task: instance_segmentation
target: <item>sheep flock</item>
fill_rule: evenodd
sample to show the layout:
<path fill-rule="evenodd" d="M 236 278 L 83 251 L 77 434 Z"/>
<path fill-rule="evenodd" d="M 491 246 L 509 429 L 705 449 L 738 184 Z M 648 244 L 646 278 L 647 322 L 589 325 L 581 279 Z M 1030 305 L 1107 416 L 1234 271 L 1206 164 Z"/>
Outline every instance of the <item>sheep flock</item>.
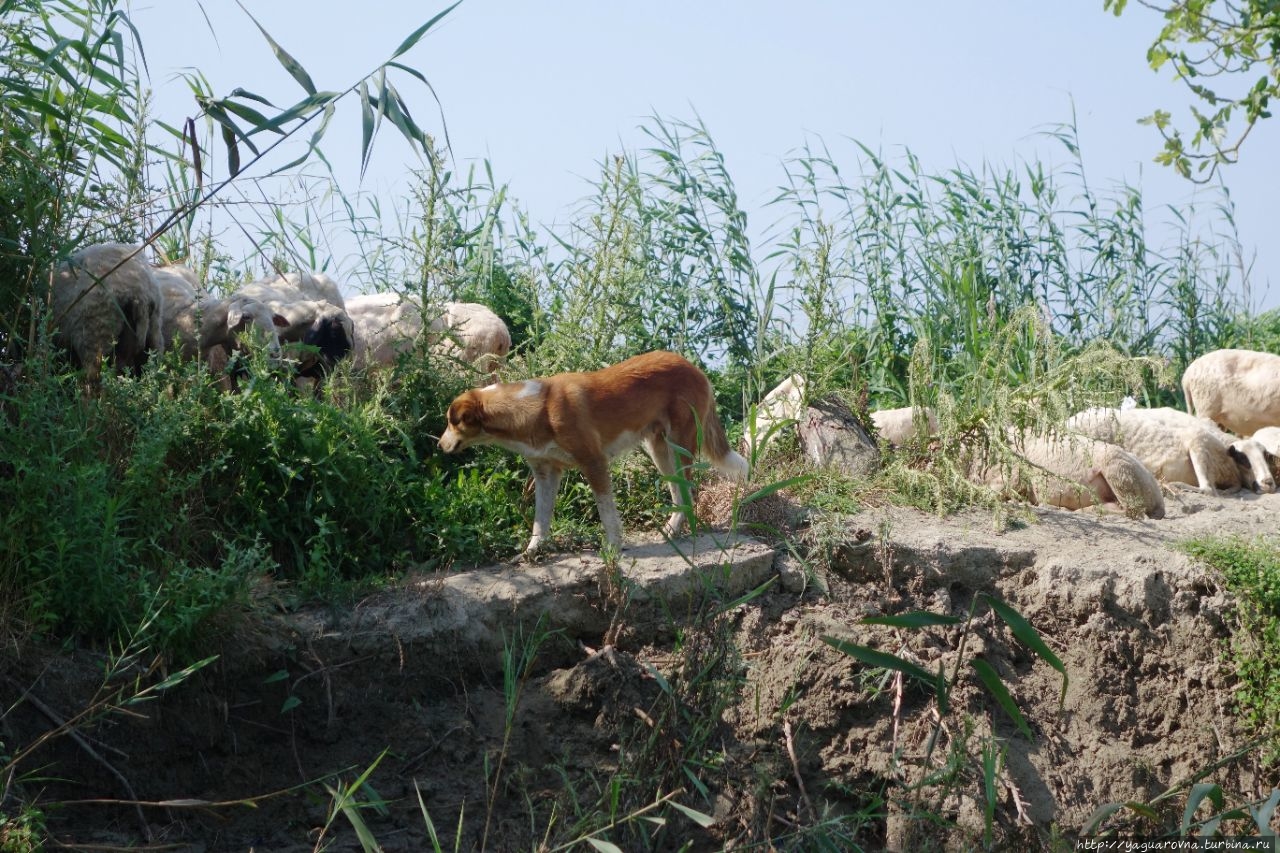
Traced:
<path fill-rule="evenodd" d="M 424 333 L 432 352 L 494 376 L 512 346 L 506 323 L 484 305 L 450 302 L 425 310 L 408 295 L 382 294 L 345 298 L 337 281 L 323 272 L 286 272 L 242 284 L 227 295 L 211 295 L 192 269 L 182 265 L 151 266 L 139 245 L 102 243 L 75 252 L 51 273 L 49 297 L 54 342 L 68 352 L 91 388 L 99 382 L 103 361 L 110 361 L 117 371 L 138 373 L 149 356 L 174 348 L 184 359 L 204 361 L 221 386 L 229 390 L 235 387 L 235 373 L 229 367 L 233 356 L 254 341 L 274 359 L 292 358 L 297 375 L 320 383 L 340 360 L 351 358 L 360 369 L 392 366 L 400 355 L 411 350 Z"/>
<path fill-rule="evenodd" d="M 1159 519 L 1165 515 L 1163 490 L 1195 488 L 1205 495 L 1244 491 L 1275 493 L 1280 454 L 1280 356 L 1247 350 L 1223 349 L 1205 354 L 1188 365 L 1181 382 L 1190 412 L 1169 408 L 1142 409 L 1131 405 L 1083 410 L 1067 419 L 1063 430 L 1035 436 L 1010 430 L 1005 439 L 1023 464 L 1012 466 L 967 464 L 969 479 L 1035 504 L 1074 509 L 1103 504 Z M 755 408 L 754 429 L 748 429 L 744 445 L 757 458 L 782 426 L 796 421 L 804 411 L 805 380 L 792 375 L 768 393 Z M 872 411 L 871 418 L 881 441 L 889 447 L 927 441 L 939 431 L 935 413 L 927 407 Z"/>
<path fill-rule="evenodd" d="M 223 388 L 235 388 L 232 357 L 253 341 L 273 358 L 290 358 L 298 376 L 321 382 L 339 361 L 349 358 L 357 369 L 368 370 L 391 366 L 424 339 L 432 351 L 494 379 L 513 344 L 505 322 L 484 304 L 456 302 L 425 306 L 406 294 L 382 293 L 344 297 L 340 285 L 324 272 L 285 272 L 242 284 L 227 295 L 211 295 L 192 269 L 181 265 L 153 266 L 144 259 L 142 246 L 107 242 L 79 250 L 51 272 L 49 296 L 54 342 L 67 351 L 91 387 L 99 381 L 102 363 L 109 360 L 117 371 L 138 373 L 149 356 L 172 348 L 185 359 L 204 361 Z M 1275 492 L 1280 442 L 1280 355 L 1227 348 L 1205 354 L 1188 365 L 1181 381 L 1188 409 L 1091 408 L 1070 417 L 1058 433 L 1033 436 L 1009 433 L 1008 444 L 1027 464 L 1015 472 L 972 463 L 969 478 L 1030 502 L 1072 509 L 1109 503 L 1156 518 L 1164 516 L 1163 488 L 1191 487 L 1208 494 L 1241 490 Z M 757 404 L 745 439 L 746 449 L 757 459 L 774 435 L 801 415 L 806 392 L 805 377 L 794 374 Z M 938 419 L 928 407 L 881 410 L 871 414 L 878 435 L 889 446 L 925 441 L 938 432 Z"/>

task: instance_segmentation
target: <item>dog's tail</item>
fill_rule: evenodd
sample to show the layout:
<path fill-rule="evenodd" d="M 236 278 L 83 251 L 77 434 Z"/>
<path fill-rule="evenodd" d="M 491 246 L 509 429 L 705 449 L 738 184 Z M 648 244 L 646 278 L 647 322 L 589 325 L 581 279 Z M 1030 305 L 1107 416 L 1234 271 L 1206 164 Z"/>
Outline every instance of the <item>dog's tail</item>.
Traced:
<path fill-rule="evenodd" d="M 702 424 L 702 453 L 722 474 L 731 479 L 739 481 L 746 481 L 749 471 L 749 465 L 746 459 L 730 447 L 726 434 L 716 411 L 713 398 Z"/>

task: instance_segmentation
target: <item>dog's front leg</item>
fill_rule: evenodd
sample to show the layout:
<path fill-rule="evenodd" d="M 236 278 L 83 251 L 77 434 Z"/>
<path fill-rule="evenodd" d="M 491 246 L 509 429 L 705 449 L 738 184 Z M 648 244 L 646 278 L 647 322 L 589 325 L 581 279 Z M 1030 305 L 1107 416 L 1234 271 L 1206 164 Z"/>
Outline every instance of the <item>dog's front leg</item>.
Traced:
<path fill-rule="evenodd" d="M 545 462 L 531 462 L 535 485 L 535 511 L 532 534 L 524 553 L 526 557 L 534 555 L 549 535 L 556 497 L 561 478 L 562 472 L 558 466 Z"/>

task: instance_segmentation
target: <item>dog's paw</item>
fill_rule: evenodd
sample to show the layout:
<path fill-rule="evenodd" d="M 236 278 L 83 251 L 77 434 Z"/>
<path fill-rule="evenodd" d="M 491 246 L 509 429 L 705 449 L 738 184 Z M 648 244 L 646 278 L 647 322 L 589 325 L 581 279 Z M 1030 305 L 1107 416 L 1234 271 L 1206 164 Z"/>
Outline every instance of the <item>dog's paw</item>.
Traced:
<path fill-rule="evenodd" d="M 527 548 L 512 559 L 511 564 L 515 566 L 528 565 L 535 564 L 544 560 L 547 553 L 543 547 L 539 546 Z"/>

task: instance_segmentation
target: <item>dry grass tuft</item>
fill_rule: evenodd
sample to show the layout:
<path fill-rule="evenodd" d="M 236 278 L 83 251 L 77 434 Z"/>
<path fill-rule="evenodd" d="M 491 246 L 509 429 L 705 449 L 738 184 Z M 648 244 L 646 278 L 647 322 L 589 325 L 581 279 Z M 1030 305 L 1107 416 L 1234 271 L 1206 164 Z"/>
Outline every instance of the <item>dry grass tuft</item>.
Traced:
<path fill-rule="evenodd" d="M 801 508 L 792 496 L 784 489 L 739 506 L 736 521 L 738 528 L 746 532 L 778 536 L 791 532 L 801 514 Z M 705 482 L 698 492 L 694 502 L 695 514 L 703 524 L 716 527 L 728 527 L 734 523 L 735 502 L 743 496 L 754 492 L 761 484 L 748 484 L 745 489 L 734 483 L 718 479 Z"/>

